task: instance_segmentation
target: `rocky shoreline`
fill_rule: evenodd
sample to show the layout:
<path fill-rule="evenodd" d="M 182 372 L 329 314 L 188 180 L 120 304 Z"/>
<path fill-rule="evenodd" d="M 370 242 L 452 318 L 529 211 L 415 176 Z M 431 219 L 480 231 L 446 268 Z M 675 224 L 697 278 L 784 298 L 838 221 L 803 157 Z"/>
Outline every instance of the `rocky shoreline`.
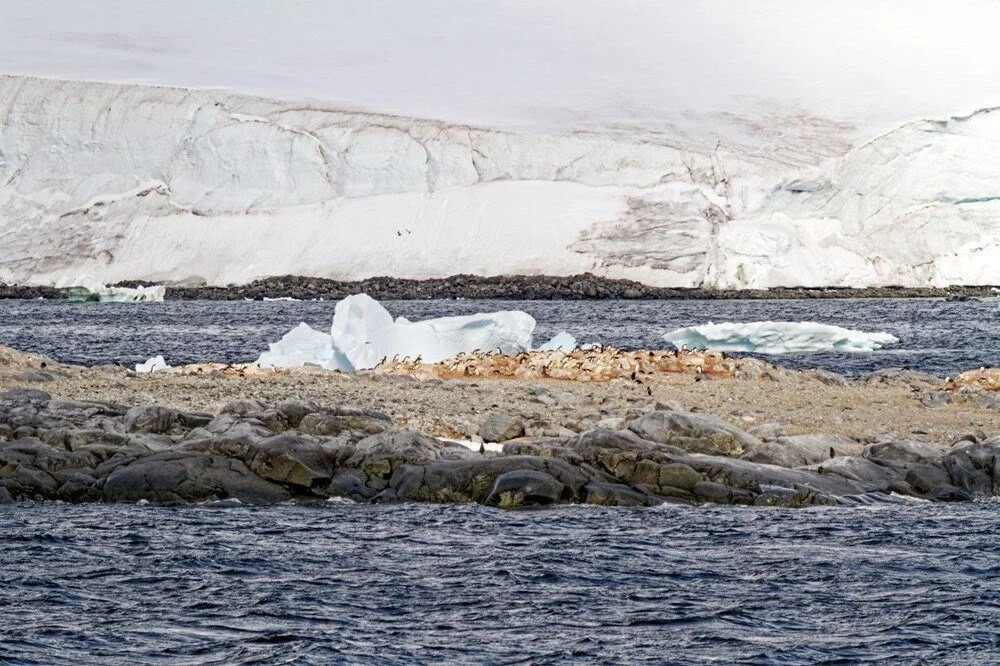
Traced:
<path fill-rule="evenodd" d="M 540 300 L 630 299 L 637 300 L 813 299 L 874 298 L 943 298 L 957 300 L 996 296 L 1000 293 L 995 286 L 956 286 L 940 288 L 884 287 L 857 288 L 835 287 L 810 288 L 806 287 L 787 288 L 727 290 L 694 288 L 659 288 L 628 280 L 604 278 L 589 274 L 570 276 L 495 276 L 456 275 L 444 278 L 415 280 L 386 277 L 376 277 L 361 281 L 341 281 L 318 277 L 286 276 L 266 278 L 242 285 L 220 286 L 170 286 L 167 290 L 166 300 L 260 300 L 266 298 L 292 298 L 300 300 L 338 300 L 354 294 L 365 293 L 378 300 L 457 299 Z M 52 288 L 0 284 L 0 299 L 64 298 L 64 293 Z M 111 286 L 132 287 L 147 283 L 139 281 L 123 281 Z"/>
<path fill-rule="evenodd" d="M 705 414 L 668 410 L 651 411 L 617 429 L 596 428 L 566 437 L 525 437 L 517 420 L 497 416 L 484 423 L 485 439 L 504 439 L 499 452 L 480 450 L 396 427 L 387 414 L 349 407 L 323 407 L 309 400 L 291 399 L 273 406 L 254 399 L 231 401 L 217 413 L 187 412 L 156 405 L 128 406 L 94 401 L 58 400 L 34 388 L 0 393 L 0 503 L 27 500 L 59 500 L 71 502 L 147 502 L 165 504 L 234 501 L 251 504 L 324 501 L 333 498 L 380 503 L 405 501 L 477 503 L 504 508 L 569 503 L 646 507 L 670 502 L 792 507 L 898 501 L 900 497 L 939 501 L 968 501 L 1000 494 L 1000 437 L 962 439 L 945 452 L 913 441 L 895 441 L 864 445 L 843 436 L 819 435 L 763 439 Z"/>
<path fill-rule="evenodd" d="M 387 366 L 382 371 L 348 374 L 311 368 L 267 371 L 251 366 L 192 366 L 144 376 L 116 367 L 82 368 L 0 347 L 0 503 L 23 501 L 194 503 L 314 503 L 340 497 L 358 502 L 473 502 L 505 508 L 566 503 L 643 506 L 674 502 L 796 507 L 921 500 L 967 501 L 1000 495 L 1000 397 L 994 371 L 975 371 L 947 381 L 916 373 L 883 371 L 852 382 L 827 372 L 786 370 L 749 359 L 647 352 L 652 360 L 634 370 L 608 374 L 594 358 L 579 359 L 558 380 L 551 370 L 503 376 L 504 357 L 467 359 L 457 379 L 454 366 Z M 620 352 L 607 366 L 622 364 Z"/>

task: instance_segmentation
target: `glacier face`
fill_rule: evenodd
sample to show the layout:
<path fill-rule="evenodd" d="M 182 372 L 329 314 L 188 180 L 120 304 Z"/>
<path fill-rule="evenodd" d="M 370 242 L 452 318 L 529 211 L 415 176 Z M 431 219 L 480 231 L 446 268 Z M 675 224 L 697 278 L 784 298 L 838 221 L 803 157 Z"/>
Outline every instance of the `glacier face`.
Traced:
<path fill-rule="evenodd" d="M 791 139 L 776 138 L 752 149 L 729 134 L 711 151 L 668 136 L 622 130 L 555 134 L 502 131 L 395 116 L 339 111 L 214 91 L 3 77 L 0 88 L 0 281 L 50 285 L 68 274 L 88 273 L 107 283 L 125 279 L 170 282 L 238 283 L 269 275 L 294 274 L 356 279 L 379 275 L 422 278 L 455 274 L 572 274 L 586 271 L 663 286 L 741 287 L 1000 284 L 1000 202 L 990 190 L 1000 160 L 989 148 L 1000 136 L 1000 113 L 985 110 L 964 118 L 909 123 L 853 148 L 824 119 L 802 118 L 824 130 Z"/>

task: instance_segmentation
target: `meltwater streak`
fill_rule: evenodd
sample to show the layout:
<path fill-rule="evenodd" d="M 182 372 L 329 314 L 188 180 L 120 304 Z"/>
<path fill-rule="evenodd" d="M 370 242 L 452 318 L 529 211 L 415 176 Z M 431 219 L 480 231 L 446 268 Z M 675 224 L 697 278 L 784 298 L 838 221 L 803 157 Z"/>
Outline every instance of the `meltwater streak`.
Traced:
<path fill-rule="evenodd" d="M 1000 557 L 995 548 L 1000 519 L 996 504 L 942 505 L 924 504 L 789 510 L 721 507 L 634 509 L 578 507 L 512 513 L 478 506 L 328 504 L 322 507 L 220 508 L 163 508 L 129 505 L 28 504 L 0 507 L 0 602 L 0 656 L 35 663 L 412 663 L 812 663 L 821 662 L 986 663 L 1000 650 Z"/>
<path fill-rule="evenodd" d="M 524 310 L 538 321 L 534 340 L 539 344 L 565 329 L 581 343 L 596 342 L 627 348 L 664 348 L 663 334 L 674 329 L 716 321 L 811 321 L 868 331 L 888 332 L 900 339 L 899 344 L 870 353 L 820 353 L 763 357 L 789 367 L 819 367 L 849 375 L 893 367 L 907 367 L 944 376 L 984 365 L 1000 366 L 1000 308 L 996 299 L 956 302 L 933 299 L 873 299 L 863 300 L 685 301 L 495 301 L 473 300 L 387 301 L 383 304 L 392 314 L 413 320 L 505 310 Z M 224 302 L 172 301 L 144 304 L 74 304 L 52 301 L 0 301 L 0 343 L 24 350 L 53 356 L 61 361 L 88 365 L 119 362 L 130 367 L 160 353 L 172 365 L 202 361 L 250 362 L 301 321 L 328 332 L 335 302 Z"/>

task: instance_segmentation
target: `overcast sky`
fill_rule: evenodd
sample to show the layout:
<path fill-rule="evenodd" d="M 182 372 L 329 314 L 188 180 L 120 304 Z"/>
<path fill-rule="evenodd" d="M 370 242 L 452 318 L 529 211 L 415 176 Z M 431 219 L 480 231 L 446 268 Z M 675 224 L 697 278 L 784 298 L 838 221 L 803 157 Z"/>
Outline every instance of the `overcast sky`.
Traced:
<path fill-rule="evenodd" d="M 2 0 L 0 7 L 0 72 L 95 80 L 220 87 L 281 97 L 312 98 L 373 110 L 491 125 L 516 126 L 560 118 L 676 117 L 688 111 L 719 111 L 744 108 L 758 98 L 879 126 L 919 116 L 962 112 L 1000 102 L 1000 3 L 996 0 L 740 0 L 454 0 Z"/>

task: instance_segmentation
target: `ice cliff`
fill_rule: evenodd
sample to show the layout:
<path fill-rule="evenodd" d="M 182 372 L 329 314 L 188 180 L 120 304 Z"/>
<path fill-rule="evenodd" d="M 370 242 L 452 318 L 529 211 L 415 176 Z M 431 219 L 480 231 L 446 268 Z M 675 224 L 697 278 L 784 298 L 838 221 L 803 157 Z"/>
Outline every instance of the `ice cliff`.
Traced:
<path fill-rule="evenodd" d="M 214 91 L 4 77 L 0 79 L 0 282 L 51 284 L 66 275 L 88 273 L 109 284 L 122 279 L 232 283 L 270 275 L 295 274 L 357 279 L 379 274 L 418 278 L 455 274 L 570 274 L 586 271 L 664 286 L 738 287 L 998 284 L 1000 279 L 1000 195 L 995 186 L 1000 159 L 990 147 L 1000 139 L 1000 113 L 986 110 L 958 118 L 912 122 L 850 149 L 835 133 L 799 132 L 752 149 L 728 135 L 717 142 L 621 129 L 557 134 L 502 131 L 411 118 L 332 110 Z"/>

